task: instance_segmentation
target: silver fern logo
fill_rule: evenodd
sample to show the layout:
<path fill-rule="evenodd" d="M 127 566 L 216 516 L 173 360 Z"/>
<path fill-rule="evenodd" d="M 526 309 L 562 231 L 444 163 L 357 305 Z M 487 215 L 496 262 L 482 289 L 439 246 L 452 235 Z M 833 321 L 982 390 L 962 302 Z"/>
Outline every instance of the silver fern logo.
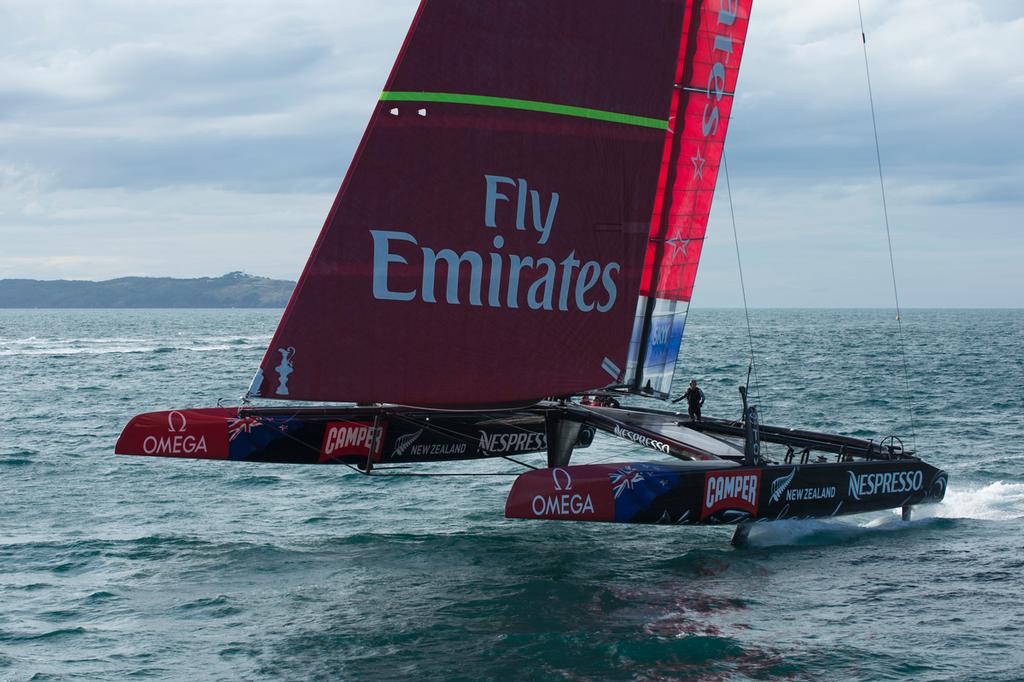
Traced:
<path fill-rule="evenodd" d="M 776 503 L 780 501 L 781 497 L 793 480 L 798 469 L 794 467 L 787 476 L 779 478 L 772 482 L 771 487 L 770 503 Z"/>
<path fill-rule="evenodd" d="M 420 429 L 416 431 L 397 438 L 396 441 L 393 456 L 398 457 L 404 456 L 409 448 L 415 443 L 424 430 Z"/>

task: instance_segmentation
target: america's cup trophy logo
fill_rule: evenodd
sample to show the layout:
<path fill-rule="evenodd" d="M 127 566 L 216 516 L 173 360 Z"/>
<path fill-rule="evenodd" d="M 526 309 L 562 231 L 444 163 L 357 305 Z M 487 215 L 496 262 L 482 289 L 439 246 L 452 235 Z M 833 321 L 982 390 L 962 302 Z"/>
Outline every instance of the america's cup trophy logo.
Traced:
<path fill-rule="evenodd" d="M 292 361 L 295 355 L 295 347 L 289 347 L 287 348 L 279 348 L 278 351 L 281 356 L 281 362 L 275 369 L 278 375 L 279 383 L 276 392 L 277 395 L 289 395 L 287 384 L 289 375 L 293 373 L 294 369 Z"/>

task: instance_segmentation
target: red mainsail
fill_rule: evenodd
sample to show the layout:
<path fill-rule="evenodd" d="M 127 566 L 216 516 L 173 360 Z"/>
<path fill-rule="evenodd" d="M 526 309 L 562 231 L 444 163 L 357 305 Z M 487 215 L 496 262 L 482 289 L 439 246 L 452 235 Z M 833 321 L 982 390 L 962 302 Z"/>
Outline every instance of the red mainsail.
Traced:
<path fill-rule="evenodd" d="M 686 300 L 692 279 L 687 263 L 663 254 L 680 214 L 704 212 L 683 235 L 703 235 L 739 54 L 737 41 L 721 85 L 703 24 L 733 13 L 744 30 L 750 0 L 678 1 L 510 2 L 506 0 L 424 0 L 299 282 L 250 389 L 251 396 L 296 400 L 379 402 L 451 406 L 507 403 L 575 393 L 624 381 L 639 294 Z M 705 91 L 715 100 L 717 128 L 702 138 L 707 194 L 682 205 L 683 182 L 675 171 L 708 119 L 701 112 Z M 703 89 L 689 96 L 698 81 Z"/>

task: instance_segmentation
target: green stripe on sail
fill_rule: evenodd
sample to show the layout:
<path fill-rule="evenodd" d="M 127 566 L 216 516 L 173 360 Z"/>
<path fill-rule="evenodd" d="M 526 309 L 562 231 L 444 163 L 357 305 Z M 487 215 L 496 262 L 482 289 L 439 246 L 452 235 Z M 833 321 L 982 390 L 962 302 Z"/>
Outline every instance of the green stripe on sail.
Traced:
<path fill-rule="evenodd" d="M 419 102 L 448 103 L 495 107 L 539 112 L 597 120 L 664 130 L 668 127 L 668 121 L 659 119 L 575 106 L 519 99 L 467 94 L 431 92 L 407 92 L 383 91 L 380 97 L 380 101 L 396 101 Z"/>

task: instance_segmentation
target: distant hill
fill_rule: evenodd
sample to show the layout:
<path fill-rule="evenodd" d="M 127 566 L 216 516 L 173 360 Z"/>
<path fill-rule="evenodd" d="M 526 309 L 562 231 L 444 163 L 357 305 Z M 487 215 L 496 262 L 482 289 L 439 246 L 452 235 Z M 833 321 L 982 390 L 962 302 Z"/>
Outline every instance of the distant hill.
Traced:
<path fill-rule="evenodd" d="M 285 306 L 295 285 L 294 282 L 258 277 L 239 272 L 233 272 L 220 277 L 188 279 L 128 277 L 104 281 L 0 279 L 0 308 L 280 308 Z"/>

